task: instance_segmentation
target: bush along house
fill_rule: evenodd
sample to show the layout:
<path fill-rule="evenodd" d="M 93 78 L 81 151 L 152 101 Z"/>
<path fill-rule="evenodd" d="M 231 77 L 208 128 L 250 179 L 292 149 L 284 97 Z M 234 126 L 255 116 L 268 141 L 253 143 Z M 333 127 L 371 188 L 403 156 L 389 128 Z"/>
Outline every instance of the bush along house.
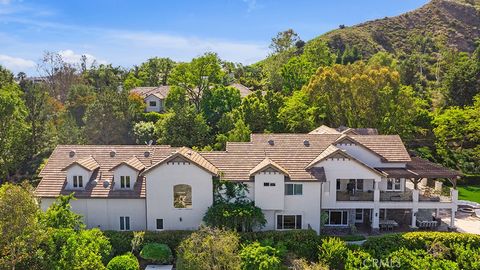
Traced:
<path fill-rule="evenodd" d="M 83 216 L 88 228 L 97 227 L 104 230 L 194 230 L 201 225 L 204 214 L 213 201 L 213 181 L 220 176 L 225 180 L 245 183 L 248 187 L 248 196 L 264 213 L 267 223 L 263 230 L 311 229 L 324 232 L 348 230 L 353 225 L 374 231 L 400 226 L 415 228 L 420 227 L 435 227 L 438 223 L 431 217 L 438 217 L 440 211 L 451 213 L 450 227 L 454 227 L 458 195 L 456 184 L 459 173 L 422 159 L 410 156 L 398 135 L 378 135 L 375 129 L 330 128 L 322 126 L 307 134 L 252 134 L 249 142 L 227 142 L 226 151 L 198 152 L 186 147 L 173 147 L 161 145 L 58 145 L 40 174 L 42 179 L 35 191 L 41 202 L 42 209 L 47 209 L 58 195 L 74 193 L 76 200 L 71 202 L 72 209 Z M 446 192 L 442 182 L 434 179 L 449 179 L 452 187 Z"/>

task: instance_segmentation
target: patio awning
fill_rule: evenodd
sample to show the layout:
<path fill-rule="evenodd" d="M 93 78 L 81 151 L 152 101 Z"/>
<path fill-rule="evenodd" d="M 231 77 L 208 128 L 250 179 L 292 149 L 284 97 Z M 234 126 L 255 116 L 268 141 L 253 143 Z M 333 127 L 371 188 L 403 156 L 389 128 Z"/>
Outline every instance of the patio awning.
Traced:
<path fill-rule="evenodd" d="M 415 173 L 406 168 L 374 168 L 377 170 L 387 175 L 387 177 L 394 178 L 419 178 L 419 176 Z"/>
<path fill-rule="evenodd" d="M 462 173 L 458 171 L 450 169 L 440 165 L 418 157 L 411 157 L 411 161 L 407 163 L 407 169 L 413 172 L 418 175 L 418 178 L 450 178 L 448 179 L 456 178 L 462 176 Z"/>

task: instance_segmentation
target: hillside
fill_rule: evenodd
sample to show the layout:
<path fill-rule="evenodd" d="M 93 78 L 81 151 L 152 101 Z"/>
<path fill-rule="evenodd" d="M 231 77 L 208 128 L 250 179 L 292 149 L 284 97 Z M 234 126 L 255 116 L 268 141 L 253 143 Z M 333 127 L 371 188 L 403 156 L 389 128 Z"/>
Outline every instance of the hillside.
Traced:
<path fill-rule="evenodd" d="M 480 38 L 480 0 L 432 0 L 432 1 L 417 9 L 398 16 L 370 21 L 357 25 L 331 31 L 318 37 L 327 41 L 333 51 L 343 51 L 346 45 L 355 46 L 362 52 L 363 56 L 368 56 L 379 51 L 386 51 L 394 53 L 408 52 L 409 50 L 407 42 L 411 36 L 420 35 L 430 35 L 438 39 L 445 41 L 447 45 L 456 48 L 461 51 L 473 51 L 475 47 L 475 40 Z"/>

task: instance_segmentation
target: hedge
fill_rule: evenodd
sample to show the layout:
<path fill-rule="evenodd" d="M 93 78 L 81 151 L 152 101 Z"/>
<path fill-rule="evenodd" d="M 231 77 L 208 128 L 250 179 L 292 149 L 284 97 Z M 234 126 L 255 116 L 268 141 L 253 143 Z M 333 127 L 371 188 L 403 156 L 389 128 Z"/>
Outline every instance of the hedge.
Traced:
<path fill-rule="evenodd" d="M 417 249 L 425 250 L 429 248 L 432 244 L 438 242 L 450 248 L 455 244 L 464 245 L 470 245 L 470 247 L 475 249 L 480 248 L 480 235 L 461 233 L 439 232 L 408 232 L 410 233 L 396 234 L 390 234 L 381 236 L 369 237 L 362 247 L 376 258 L 382 258 L 389 254 L 402 248 L 406 248 L 410 250 L 419 250 Z"/>

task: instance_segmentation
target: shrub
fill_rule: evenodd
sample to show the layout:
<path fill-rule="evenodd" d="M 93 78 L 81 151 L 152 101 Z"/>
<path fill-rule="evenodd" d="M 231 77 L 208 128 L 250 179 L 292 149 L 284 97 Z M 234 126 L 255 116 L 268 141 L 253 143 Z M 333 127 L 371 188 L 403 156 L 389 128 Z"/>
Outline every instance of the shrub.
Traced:
<path fill-rule="evenodd" d="M 237 233 L 214 228 L 202 227 L 199 231 L 193 232 L 189 237 L 182 241 L 178 248 L 176 267 L 180 270 L 199 270 L 222 269 L 231 269 L 233 270 L 240 269 L 240 257 L 238 256 L 239 238 Z"/>
<path fill-rule="evenodd" d="M 175 230 L 173 231 L 149 231 L 145 232 L 143 243 L 144 245 L 148 243 L 163 243 L 169 246 L 171 250 L 176 250 L 182 241 L 188 237 L 193 233 L 193 231 Z"/>
<path fill-rule="evenodd" d="M 138 260 L 132 253 L 127 253 L 127 254 L 119 256 L 114 257 L 108 264 L 107 266 L 107 270 L 139 270 L 140 268 Z"/>
<path fill-rule="evenodd" d="M 455 243 L 452 247 L 452 254 L 453 258 L 451 258 L 451 260 L 456 261 L 461 269 L 480 269 L 480 249 L 472 249 L 470 245 L 469 244 L 465 245 L 460 245 L 462 244 Z"/>
<path fill-rule="evenodd" d="M 147 243 L 143 248 L 140 253 L 140 256 L 144 259 L 163 264 L 170 263 L 173 258 L 171 249 L 166 245 L 165 244 L 153 243 Z"/>
<path fill-rule="evenodd" d="M 295 270 L 329 270 L 329 268 L 321 263 L 310 263 L 304 259 L 297 259 L 292 262 L 292 269 Z"/>
<path fill-rule="evenodd" d="M 108 239 L 112 247 L 112 255 L 115 256 L 121 255 L 131 251 L 132 250 L 131 243 L 131 242 L 133 238 L 133 232 L 129 231 L 119 232 L 121 231 L 103 231 L 104 234 Z"/>
<path fill-rule="evenodd" d="M 251 231 L 255 228 L 262 228 L 266 223 L 265 217 L 262 211 L 259 207 L 255 206 L 254 202 L 246 201 L 239 201 L 235 202 L 218 202 L 209 207 L 202 220 L 209 226 L 235 230 L 240 229 L 240 231 Z"/>
<path fill-rule="evenodd" d="M 286 249 L 296 257 L 304 258 L 311 261 L 316 260 L 318 256 L 318 246 L 321 242 L 319 237 L 314 230 L 293 230 L 289 231 L 272 231 L 254 232 L 240 233 L 242 243 L 248 243 L 256 241 L 263 242 L 267 240 L 272 241 L 275 246 L 281 243 L 285 245 Z"/>
<path fill-rule="evenodd" d="M 431 269 L 442 270 L 440 269 L 450 270 L 459 269 L 457 263 L 448 260 L 437 258 L 429 254 L 423 250 L 409 250 L 405 248 L 402 248 L 389 254 L 387 258 L 381 261 L 382 269 Z"/>
<path fill-rule="evenodd" d="M 392 252 L 397 250 L 406 245 L 406 241 L 402 236 L 402 234 L 388 234 L 386 235 L 369 237 L 365 243 L 363 244 L 363 248 L 370 253 L 373 257 L 377 258 L 381 258 L 387 255 Z"/>
<path fill-rule="evenodd" d="M 143 114 L 144 121 L 148 122 L 152 122 L 155 123 L 159 121 L 162 117 L 162 114 L 161 114 L 157 112 L 148 112 Z"/>
<path fill-rule="evenodd" d="M 240 253 L 240 257 L 242 261 L 242 269 L 247 270 L 259 270 L 280 269 L 281 265 L 281 252 L 273 247 L 267 245 L 263 246 L 258 242 L 254 242 L 250 244 L 243 247 Z"/>
<path fill-rule="evenodd" d="M 349 235 L 339 236 L 337 237 L 344 241 L 361 241 L 366 239 L 367 238 L 363 235 L 359 235 L 355 234 L 353 235 Z"/>
<path fill-rule="evenodd" d="M 322 240 L 322 244 L 321 244 L 318 257 L 320 262 L 323 262 L 331 268 L 338 269 L 342 266 L 347 255 L 348 249 L 345 242 L 336 237 L 327 238 Z"/>
<path fill-rule="evenodd" d="M 140 249 L 140 248 L 143 244 L 145 232 L 141 231 L 139 231 L 133 233 L 133 237 L 131 241 L 132 252 L 133 252 L 137 253 Z"/>
<path fill-rule="evenodd" d="M 349 250 L 347 254 L 347 258 L 345 264 L 345 270 L 360 270 L 379 269 L 379 266 L 369 253 L 366 252 L 361 250 L 355 250 L 353 251 Z"/>

